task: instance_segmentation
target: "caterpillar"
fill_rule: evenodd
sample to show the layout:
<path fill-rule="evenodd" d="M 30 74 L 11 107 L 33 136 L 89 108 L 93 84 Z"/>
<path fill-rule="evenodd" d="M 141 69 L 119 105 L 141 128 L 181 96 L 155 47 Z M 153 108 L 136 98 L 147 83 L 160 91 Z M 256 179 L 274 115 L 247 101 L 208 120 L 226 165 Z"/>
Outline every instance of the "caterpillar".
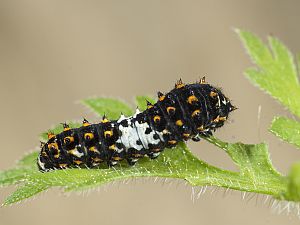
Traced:
<path fill-rule="evenodd" d="M 154 105 L 147 101 L 147 109 L 141 113 L 138 109 L 133 116 L 127 117 L 121 115 L 119 119 L 110 121 L 104 116 L 100 123 L 91 124 L 85 118 L 81 127 L 77 128 L 70 128 L 65 122 L 63 125 L 64 130 L 58 134 L 48 133 L 48 142 L 42 144 L 40 153 L 37 159 L 37 163 L 39 170 L 43 172 L 55 169 L 63 169 L 73 167 L 86 167 L 90 168 L 99 166 L 102 162 L 106 162 L 109 166 L 113 166 L 123 159 L 127 160 L 129 165 L 133 165 L 142 157 L 147 156 L 151 159 L 155 159 L 166 148 L 174 148 L 179 141 L 186 141 L 190 139 L 194 141 L 199 141 L 201 136 L 211 136 L 213 131 L 222 126 L 227 119 L 230 112 L 237 108 L 231 104 L 229 99 L 225 97 L 221 90 L 205 82 L 205 76 L 200 81 L 192 84 L 184 84 L 181 79 L 175 83 L 175 88 L 165 94 L 158 92 L 158 100 Z"/>

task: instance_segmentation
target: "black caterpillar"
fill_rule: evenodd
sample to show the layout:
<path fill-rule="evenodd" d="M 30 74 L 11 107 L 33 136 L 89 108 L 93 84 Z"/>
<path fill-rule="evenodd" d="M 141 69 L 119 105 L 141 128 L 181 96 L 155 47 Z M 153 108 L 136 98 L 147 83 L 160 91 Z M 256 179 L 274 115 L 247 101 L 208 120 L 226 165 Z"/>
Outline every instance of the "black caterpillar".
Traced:
<path fill-rule="evenodd" d="M 130 165 L 134 165 L 138 159 L 146 155 L 152 159 L 156 158 L 164 148 L 170 148 L 175 146 L 179 141 L 191 139 L 195 141 L 199 141 L 201 136 L 205 136 L 212 135 L 212 131 L 222 126 L 227 119 L 230 112 L 236 109 L 224 95 L 220 90 L 206 83 L 203 77 L 199 82 L 192 84 L 185 84 L 180 80 L 175 84 L 175 88 L 165 95 L 158 91 L 158 101 L 154 104 L 147 102 L 147 109 L 142 112 L 137 111 L 133 116 L 127 118 L 122 114 L 118 120 L 109 121 L 105 116 L 99 124 L 91 124 L 86 120 L 83 121 L 83 127 L 71 129 L 67 124 L 64 124 L 64 131 L 56 135 L 52 134 L 48 134 L 49 139 L 47 143 L 42 144 L 42 148 L 37 160 L 38 167 L 42 171 L 48 171 L 52 169 L 62 169 L 70 167 L 80 167 L 85 166 L 90 168 L 98 166 L 102 162 L 106 162 L 110 167 L 116 164 L 125 158 Z"/>

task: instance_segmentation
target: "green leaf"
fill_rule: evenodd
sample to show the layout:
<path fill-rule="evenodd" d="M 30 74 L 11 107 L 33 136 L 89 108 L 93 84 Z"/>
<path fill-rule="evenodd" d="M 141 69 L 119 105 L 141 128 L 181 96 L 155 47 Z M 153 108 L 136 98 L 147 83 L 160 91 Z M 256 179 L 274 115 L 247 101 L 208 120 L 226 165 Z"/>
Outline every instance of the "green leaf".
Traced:
<path fill-rule="evenodd" d="M 40 183 L 38 184 L 30 184 L 28 183 L 23 186 L 19 187 L 15 192 L 6 199 L 2 205 L 4 206 L 9 205 L 13 203 L 18 202 L 31 197 L 45 190 L 47 190 L 48 187 Z"/>
<path fill-rule="evenodd" d="M 237 143 L 229 143 L 223 142 L 213 137 L 209 137 L 211 138 L 206 138 L 208 141 L 225 150 L 234 162 L 240 169 L 239 176 L 246 178 L 247 185 L 242 189 L 249 192 L 267 193 L 269 190 L 269 194 L 273 192 L 273 196 L 277 198 L 281 198 L 281 194 L 279 189 L 284 190 L 284 177 L 274 168 L 272 164 L 269 156 L 268 147 L 265 143 L 257 144 L 244 144 L 239 142 Z M 260 189 L 263 187 L 257 188 L 260 186 L 265 186 L 267 192 L 261 192 L 258 190 L 254 191 L 253 187 Z M 244 188 L 251 183 L 250 187 Z M 276 195 L 274 190 L 278 189 Z"/>
<path fill-rule="evenodd" d="M 112 120 L 117 119 L 119 118 L 121 111 L 125 116 L 129 116 L 133 114 L 133 112 L 132 108 L 128 106 L 128 104 L 120 100 L 108 98 L 90 98 L 82 101 L 83 104 L 94 111 L 97 115 L 102 116 L 105 114 L 108 118 Z"/>
<path fill-rule="evenodd" d="M 0 171 L 0 187 L 3 186 L 5 186 L 15 184 L 22 180 L 26 176 L 24 176 L 27 171 L 26 169 L 18 168 L 14 169 L 12 169 L 4 171 Z"/>
<path fill-rule="evenodd" d="M 247 145 L 240 143 L 233 144 L 228 144 L 228 153 L 234 162 L 240 167 L 241 173 L 244 176 L 248 176 L 254 179 L 258 179 L 260 176 L 264 176 L 265 178 L 274 176 L 278 176 L 280 175 L 273 167 L 269 157 L 268 148 L 266 144 L 264 143 L 252 145 L 251 144 Z"/>
<path fill-rule="evenodd" d="M 45 173 L 35 172 L 27 175 L 23 185 L 7 198 L 4 204 L 7 205 L 25 199 L 50 187 L 62 187 L 66 191 L 76 191 L 99 186 L 115 180 L 126 179 L 134 177 L 162 177 L 182 179 L 187 181 L 192 185 L 212 185 L 246 191 L 268 194 L 272 195 L 277 198 L 281 198 L 286 191 L 287 186 L 285 178 L 273 168 L 269 158 L 266 144 L 252 145 L 245 145 L 241 143 L 230 144 L 221 141 L 212 137 L 206 139 L 219 147 L 223 148 L 240 168 L 241 172 L 235 172 L 222 169 L 213 166 L 195 157 L 183 143 L 179 143 L 177 147 L 172 149 L 167 149 L 155 160 L 151 160 L 147 158 L 143 158 L 133 167 L 129 166 L 125 163 L 113 168 L 91 169 L 76 169 L 58 170 Z"/>
<path fill-rule="evenodd" d="M 248 68 L 245 73 L 252 83 L 258 86 L 279 101 L 293 113 L 299 117 L 300 117 L 300 89 L 296 67 L 293 57 L 289 50 L 276 38 L 272 37 L 268 37 L 270 48 L 261 41 L 258 37 L 251 33 L 246 31 L 236 30 L 251 58 L 258 68 Z"/>
<path fill-rule="evenodd" d="M 5 170 L 7 171 L 0 171 L 0 186 L 5 186 L 19 183 L 20 182 L 28 175 L 32 173 L 32 171 L 37 171 L 36 160 L 38 154 L 37 152 L 33 152 L 24 156 L 17 164 L 16 168 Z"/>
<path fill-rule="evenodd" d="M 272 122 L 272 124 L 270 130 L 271 132 L 283 140 L 289 143 L 294 145 L 299 148 L 300 148 L 300 123 L 297 121 L 283 117 L 275 117 Z"/>
<path fill-rule="evenodd" d="M 20 160 L 19 160 L 17 164 L 19 168 L 27 168 L 31 169 L 34 168 L 35 170 L 36 166 L 36 160 L 39 153 L 37 152 L 34 152 L 27 154 Z"/>

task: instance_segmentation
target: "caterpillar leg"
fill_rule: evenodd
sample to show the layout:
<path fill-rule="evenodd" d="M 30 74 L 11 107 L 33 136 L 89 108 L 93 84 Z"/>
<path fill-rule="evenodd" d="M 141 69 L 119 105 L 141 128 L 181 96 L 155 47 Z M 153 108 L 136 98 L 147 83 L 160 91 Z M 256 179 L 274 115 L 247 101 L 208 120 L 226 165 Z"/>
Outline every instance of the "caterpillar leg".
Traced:
<path fill-rule="evenodd" d="M 152 152 L 147 154 L 150 159 L 155 159 L 159 156 L 161 152 Z"/>
<path fill-rule="evenodd" d="M 108 167 L 113 167 L 117 165 L 119 163 L 116 161 L 111 161 L 113 160 L 107 162 Z"/>
<path fill-rule="evenodd" d="M 131 166 L 135 165 L 138 160 L 138 158 L 128 158 L 126 159 L 129 165 Z"/>
<path fill-rule="evenodd" d="M 198 134 L 192 138 L 193 141 L 198 142 L 202 139 L 200 138 L 199 134 Z"/>
<path fill-rule="evenodd" d="M 212 136 L 212 131 L 210 130 L 204 132 L 203 133 L 202 131 L 201 136 L 208 137 Z"/>

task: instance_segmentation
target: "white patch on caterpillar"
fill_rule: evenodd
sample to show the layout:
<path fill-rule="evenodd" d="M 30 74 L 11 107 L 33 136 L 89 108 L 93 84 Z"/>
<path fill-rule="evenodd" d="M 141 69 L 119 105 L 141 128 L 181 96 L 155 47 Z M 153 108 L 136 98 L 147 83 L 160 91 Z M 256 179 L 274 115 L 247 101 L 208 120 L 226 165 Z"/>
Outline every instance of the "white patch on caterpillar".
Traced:
<path fill-rule="evenodd" d="M 128 125 L 127 127 L 123 126 L 120 122 L 119 127 L 119 129 L 121 132 L 122 133 L 117 141 L 122 142 L 125 147 L 126 150 L 130 148 L 133 148 L 139 151 L 144 148 L 143 147 L 142 145 L 138 145 L 137 142 L 138 141 L 140 140 L 136 129 L 131 123 L 132 117 L 129 117 L 127 120 Z"/>
<path fill-rule="evenodd" d="M 136 111 L 134 115 L 133 116 L 135 119 L 137 115 L 141 113 L 139 109 L 137 108 L 136 107 Z"/>
<path fill-rule="evenodd" d="M 143 145 L 146 149 L 149 149 L 149 144 L 151 144 L 155 145 L 159 143 L 162 139 L 162 135 L 161 133 L 157 133 L 159 135 L 159 137 L 158 139 L 154 139 L 154 134 L 155 136 L 156 132 L 153 130 L 152 130 L 150 126 L 146 123 L 139 124 L 137 120 L 135 123 L 135 126 L 137 130 L 138 134 Z M 151 129 L 151 131 L 149 134 L 146 134 L 146 129 L 149 128 Z"/>
<path fill-rule="evenodd" d="M 80 153 L 77 149 L 74 149 L 70 150 L 67 152 L 79 158 L 81 158 L 84 154 L 85 153 Z M 77 145 L 76 148 L 81 146 Z"/>
<path fill-rule="evenodd" d="M 216 107 L 217 105 L 217 108 L 221 107 L 221 104 L 220 97 L 221 96 L 217 95 L 218 101 Z"/>
<path fill-rule="evenodd" d="M 224 105 L 227 105 L 227 100 L 224 98 L 223 97 L 222 102 Z"/>
<path fill-rule="evenodd" d="M 39 155 L 38 159 L 38 163 L 39 167 L 43 170 L 45 170 L 45 163 L 41 162 L 40 157 L 42 155 Z"/>
<path fill-rule="evenodd" d="M 138 114 L 142 113 L 137 109 L 136 112 L 133 117 L 125 118 L 126 122 L 127 120 L 128 126 L 123 126 L 122 123 L 125 117 L 124 116 L 119 118 L 117 122 L 119 123 L 119 127 L 118 127 L 122 134 L 121 134 L 119 138 L 116 142 L 118 143 L 122 143 L 125 147 L 126 150 L 130 148 L 133 148 L 139 151 L 143 149 L 143 148 L 148 149 L 149 149 L 149 144 L 155 145 L 162 141 L 163 139 L 162 133 L 157 133 L 159 138 L 155 140 L 154 136 L 156 133 L 146 122 L 141 124 L 137 121 L 135 121 L 133 125 L 132 120 L 136 118 Z M 146 129 L 148 128 L 152 129 L 151 130 L 150 134 L 146 134 Z M 124 150 L 116 148 L 116 151 L 120 153 Z M 136 143 L 140 141 L 141 141 L 141 146 Z"/>

